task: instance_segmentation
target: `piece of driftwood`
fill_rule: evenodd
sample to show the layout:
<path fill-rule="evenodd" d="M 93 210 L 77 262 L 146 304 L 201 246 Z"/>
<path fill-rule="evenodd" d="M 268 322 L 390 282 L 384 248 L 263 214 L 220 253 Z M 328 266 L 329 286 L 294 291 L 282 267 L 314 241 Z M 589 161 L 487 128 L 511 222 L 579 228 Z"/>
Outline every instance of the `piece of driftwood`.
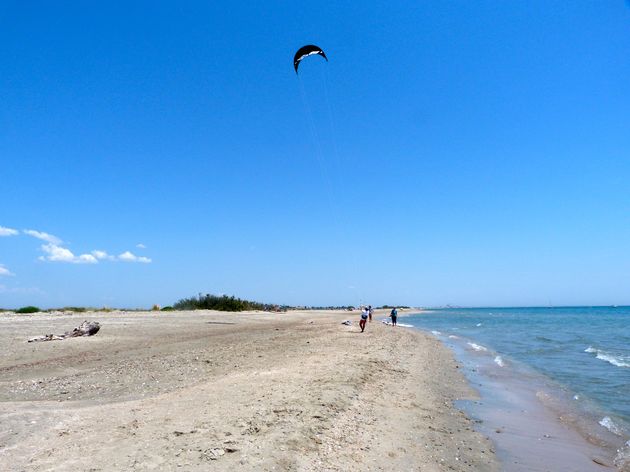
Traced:
<path fill-rule="evenodd" d="M 28 342 L 49 341 L 57 340 L 61 340 L 73 337 L 90 336 L 94 335 L 98 332 L 100 328 L 100 323 L 93 321 L 85 321 L 77 327 L 75 327 L 72 331 L 68 331 L 61 335 L 57 335 L 51 334 L 40 336 L 33 338 L 29 339 Z"/>

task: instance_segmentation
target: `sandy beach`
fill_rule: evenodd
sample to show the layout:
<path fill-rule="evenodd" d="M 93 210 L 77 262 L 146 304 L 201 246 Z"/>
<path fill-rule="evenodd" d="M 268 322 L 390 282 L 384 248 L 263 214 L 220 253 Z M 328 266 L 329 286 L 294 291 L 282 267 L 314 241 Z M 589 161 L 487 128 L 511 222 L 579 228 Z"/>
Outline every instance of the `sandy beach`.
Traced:
<path fill-rule="evenodd" d="M 363 334 L 359 333 L 357 313 L 328 312 L 252 313 L 194 312 L 125 312 L 65 314 L 0 315 L 0 450 L 0 471 L 232 470 L 361 471 L 369 470 L 486 471 L 499 470 L 490 441 L 474 430 L 471 421 L 452 405 L 455 399 L 474 397 L 449 350 L 433 338 L 415 330 L 389 327 L 375 320 Z M 97 336 L 28 344 L 27 339 L 41 334 L 62 333 L 86 319 L 97 321 L 103 326 Z M 341 325 L 343 319 L 352 319 L 352 326 Z"/>

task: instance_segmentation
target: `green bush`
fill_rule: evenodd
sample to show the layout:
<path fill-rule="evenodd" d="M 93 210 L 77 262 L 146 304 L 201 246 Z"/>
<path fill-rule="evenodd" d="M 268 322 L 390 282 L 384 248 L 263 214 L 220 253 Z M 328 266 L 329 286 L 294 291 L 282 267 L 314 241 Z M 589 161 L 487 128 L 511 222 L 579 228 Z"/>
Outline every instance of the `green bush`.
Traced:
<path fill-rule="evenodd" d="M 18 308 L 20 309 L 16 310 L 16 313 L 23 314 L 34 313 L 42 311 L 37 307 L 33 306 L 25 306 L 27 307 Z"/>
<path fill-rule="evenodd" d="M 87 311 L 88 310 L 84 307 L 78 307 L 70 306 L 68 307 L 64 307 L 59 310 L 62 311 L 69 311 L 78 313 L 82 313 Z"/>
<path fill-rule="evenodd" d="M 224 295 L 219 296 L 208 294 L 204 295 L 200 294 L 196 297 L 182 299 L 173 305 L 173 308 L 177 310 L 194 310 L 201 309 L 233 312 L 254 310 L 269 311 L 285 311 L 289 307 L 270 304 L 266 304 L 245 300 L 231 296 Z"/>
<path fill-rule="evenodd" d="M 167 306 L 163 307 L 160 311 L 174 311 L 174 308 L 171 306 Z"/>

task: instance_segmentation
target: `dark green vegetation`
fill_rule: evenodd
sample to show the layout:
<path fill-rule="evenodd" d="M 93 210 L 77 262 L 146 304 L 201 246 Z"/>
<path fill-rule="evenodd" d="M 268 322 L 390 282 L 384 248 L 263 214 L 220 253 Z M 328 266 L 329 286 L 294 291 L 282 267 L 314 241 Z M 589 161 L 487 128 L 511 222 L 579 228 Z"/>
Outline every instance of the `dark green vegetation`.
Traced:
<path fill-rule="evenodd" d="M 166 312 L 178 310 L 196 310 L 200 309 L 235 312 L 240 311 L 253 311 L 284 312 L 290 309 L 309 310 L 340 310 L 351 311 L 355 309 L 352 305 L 342 306 L 295 306 L 271 304 L 256 302 L 225 295 L 218 296 L 210 294 L 200 294 L 195 297 L 185 298 L 180 300 L 172 306 L 166 306 L 161 308 L 157 305 L 153 305 L 151 311 L 162 311 Z M 14 311 L 16 313 L 25 314 L 29 313 L 46 312 L 66 312 L 83 313 L 89 311 L 111 312 L 115 310 L 108 307 L 97 308 L 91 307 L 69 306 L 61 308 L 52 308 L 43 310 L 35 306 L 26 306 Z M 121 308 L 120 311 L 133 312 L 140 312 L 147 310 L 144 308 Z M 376 308 L 393 308 L 395 305 L 384 305 Z M 12 311 L 0 308 L 0 312 Z M 408 307 L 400 305 L 396 305 L 399 308 L 408 308 Z"/>
<path fill-rule="evenodd" d="M 262 311 L 285 311 L 290 307 L 262 303 L 240 299 L 233 296 L 229 296 L 225 295 L 219 296 L 208 294 L 203 295 L 199 294 L 198 296 L 182 299 L 173 305 L 173 309 L 178 310 L 191 310 L 202 309 L 234 312 L 241 311 L 261 310 Z"/>
<path fill-rule="evenodd" d="M 69 311 L 78 313 L 82 313 L 87 311 L 88 309 L 85 307 L 80 307 L 70 306 L 68 307 L 64 307 L 58 310 L 59 311 Z"/>
<path fill-rule="evenodd" d="M 38 307 L 32 306 L 27 306 L 20 308 L 14 312 L 21 314 L 24 314 L 40 312 L 41 311 Z"/>

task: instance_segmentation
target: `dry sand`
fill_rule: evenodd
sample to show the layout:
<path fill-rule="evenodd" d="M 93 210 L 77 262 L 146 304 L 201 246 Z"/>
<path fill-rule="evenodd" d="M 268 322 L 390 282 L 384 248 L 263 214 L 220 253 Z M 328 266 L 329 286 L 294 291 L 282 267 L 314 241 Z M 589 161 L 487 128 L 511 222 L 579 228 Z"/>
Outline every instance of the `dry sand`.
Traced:
<path fill-rule="evenodd" d="M 202 311 L 159 313 L 10 314 L 0 314 L 0 471 L 126 471 L 130 470 L 361 471 L 494 471 L 499 469 L 490 441 L 473 430 L 471 421 L 452 405 L 455 399 L 473 396 L 451 353 L 436 340 L 417 331 L 371 322 L 363 334 L 359 333 L 357 313 L 293 312 L 286 314 L 243 313 L 235 314 Z M 67 331 L 86 319 L 101 322 L 102 329 L 95 337 L 27 344 L 26 340 L 37 335 Z M 353 326 L 340 325 L 342 319 L 352 319 Z"/>

